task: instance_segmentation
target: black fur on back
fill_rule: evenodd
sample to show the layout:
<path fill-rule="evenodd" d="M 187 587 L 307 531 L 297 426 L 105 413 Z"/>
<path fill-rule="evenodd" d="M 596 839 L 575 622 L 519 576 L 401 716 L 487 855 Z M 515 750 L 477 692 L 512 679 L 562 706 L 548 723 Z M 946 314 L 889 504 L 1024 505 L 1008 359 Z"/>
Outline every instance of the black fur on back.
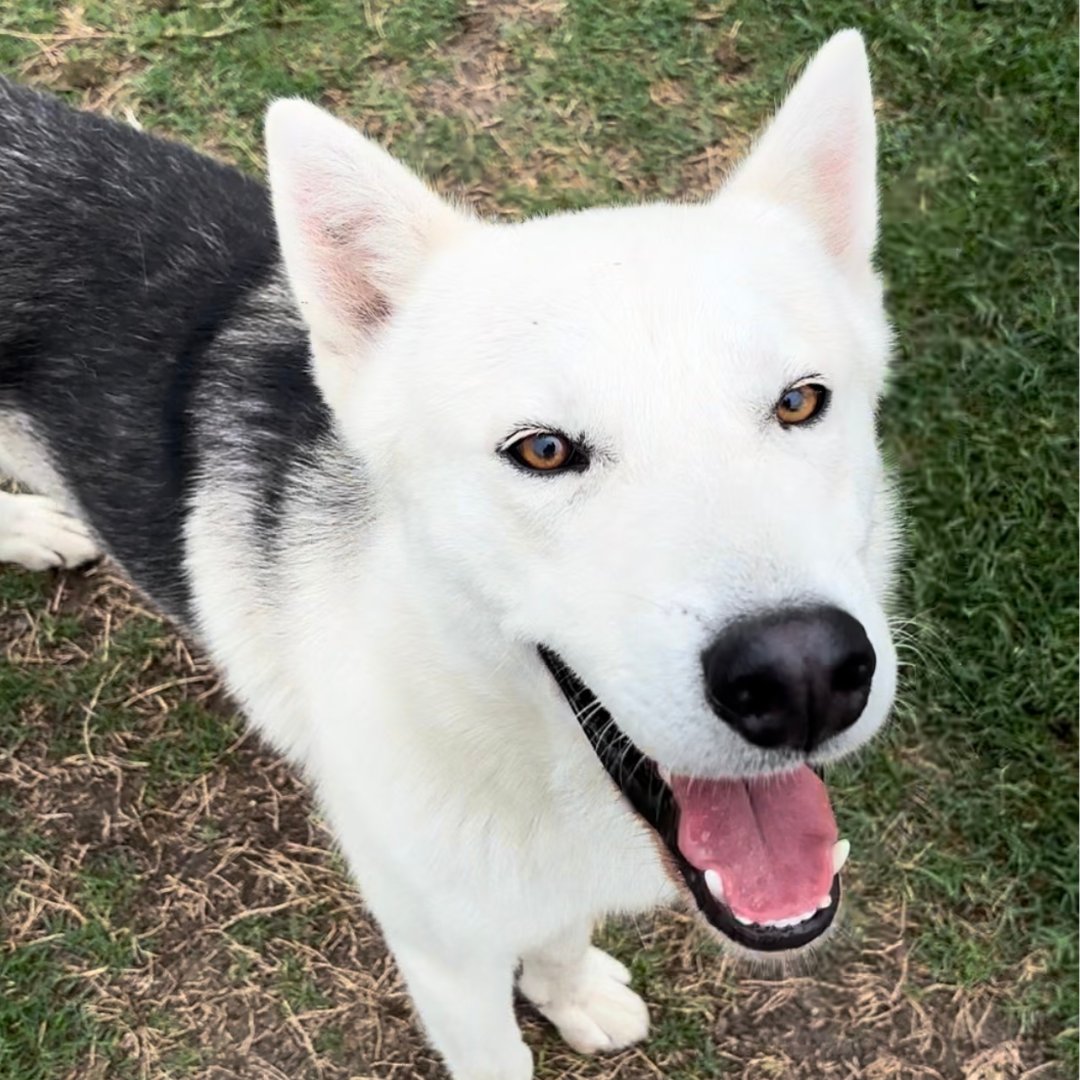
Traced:
<path fill-rule="evenodd" d="M 184 570 L 184 515 L 202 455 L 216 453 L 215 440 L 247 458 L 242 468 L 247 484 L 258 484 L 262 540 L 272 537 L 282 490 L 297 461 L 307 458 L 332 425 L 308 371 L 308 343 L 285 290 L 272 291 L 280 308 L 269 310 L 252 299 L 281 274 L 268 193 L 258 182 L 175 143 L 158 139 L 0 79 L 0 409 L 26 414 L 100 539 L 138 585 L 169 614 L 188 621 L 191 594 Z M 212 392 L 219 431 L 200 426 L 198 411 Z M 241 358 L 219 344 L 230 326 L 243 345 Z M 228 417 L 244 413 L 244 433 L 230 432 Z M 237 336 L 236 320 L 260 320 Z M 259 408 L 243 410 L 243 397 L 259 401 Z M 236 411 L 220 396 L 236 395 Z"/>

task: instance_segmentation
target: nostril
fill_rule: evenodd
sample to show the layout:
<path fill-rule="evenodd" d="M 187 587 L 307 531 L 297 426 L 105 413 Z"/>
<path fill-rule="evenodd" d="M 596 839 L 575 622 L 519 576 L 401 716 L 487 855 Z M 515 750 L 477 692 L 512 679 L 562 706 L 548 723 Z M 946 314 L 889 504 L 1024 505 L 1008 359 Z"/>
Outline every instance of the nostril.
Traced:
<path fill-rule="evenodd" d="M 738 678 L 725 687 L 721 695 L 721 703 L 726 705 L 736 714 L 742 717 L 763 714 L 779 706 L 782 695 L 778 693 L 776 680 L 766 675 L 755 675 Z"/>
<path fill-rule="evenodd" d="M 834 692 L 846 693 L 865 690 L 871 682 L 875 669 L 874 656 L 869 653 L 855 653 L 850 655 L 834 667 L 831 679 L 831 687 Z"/>

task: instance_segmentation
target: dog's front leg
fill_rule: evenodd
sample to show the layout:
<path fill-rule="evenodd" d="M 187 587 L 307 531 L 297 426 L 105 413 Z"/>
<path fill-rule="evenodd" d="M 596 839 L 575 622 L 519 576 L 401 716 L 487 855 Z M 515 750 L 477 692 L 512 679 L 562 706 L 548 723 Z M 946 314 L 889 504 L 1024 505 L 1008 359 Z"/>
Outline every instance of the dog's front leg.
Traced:
<path fill-rule="evenodd" d="M 389 943 L 432 1044 L 443 1057 L 454 1080 L 530 1080 L 533 1074 L 532 1054 L 523 1041 L 513 1010 L 514 957 L 498 955 L 481 947 L 454 949 L 451 956 L 437 946 L 418 947 L 388 935 Z"/>
<path fill-rule="evenodd" d="M 556 1027 L 565 1041 L 580 1053 L 612 1051 L 644 1039 L 648 1035 L 649 1019 L 646 1004 L 629 986 L 630 974 L 620 962 L 590 944 L 592 926 L 584 923 L 569 929 L 544 946 L 524 956 L 519 988 Z"/>

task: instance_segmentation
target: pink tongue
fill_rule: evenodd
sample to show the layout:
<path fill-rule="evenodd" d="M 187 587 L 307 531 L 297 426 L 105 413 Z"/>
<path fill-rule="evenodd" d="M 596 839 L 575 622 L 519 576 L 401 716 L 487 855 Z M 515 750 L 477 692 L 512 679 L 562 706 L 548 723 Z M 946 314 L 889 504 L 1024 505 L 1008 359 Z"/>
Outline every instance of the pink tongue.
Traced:
<path fill-rule="evenodd" d="M 673 776 L 671 785 L 680 810 L 678 846 L 688 861 L 700 870 L 714 870 L 722 880 L 725 905 L 736 915 L 754 922 L 774 921 L 812 913 L 829 893 L 833 879 L 832 850 L 839 836 L 825 785 L 809 768 L 804 765 L 794 772 L 748 780 L 712 780 Z"/>

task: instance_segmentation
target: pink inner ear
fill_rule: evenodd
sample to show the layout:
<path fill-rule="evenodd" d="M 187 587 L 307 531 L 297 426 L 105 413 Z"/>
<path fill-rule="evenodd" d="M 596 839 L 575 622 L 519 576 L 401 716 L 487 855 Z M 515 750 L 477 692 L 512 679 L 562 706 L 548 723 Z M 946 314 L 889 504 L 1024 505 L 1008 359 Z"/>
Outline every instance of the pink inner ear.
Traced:
<path fill-rule="evenodd" d="M 375 227 L 374 217 L 361 211 L 335 219 L 315 213 L 304 214 L 301 223 L 301 234 L 308 251 L 306 256 L 313 272 L 322 301 L 336 320 L 353 330 L 368 334 L 392 312 L 389 300 L 375 282 L 376 255 L 364 242 L 364 238 Z M 303 193 L 302 198 L 317 204 L 310 191 Z"/>
<path fill-rule="evenodd" d="M 811 151 L 810 171 L 816 202 L 821 204 L 819 224 L 824 232 L 827 249 L 833 254 L 839 256 L 844 254 L 852 240 L 852 218 L 855 211 L 853 204 L 853 183 L 850 139 L 841 137 L 825 141 Z"/>

